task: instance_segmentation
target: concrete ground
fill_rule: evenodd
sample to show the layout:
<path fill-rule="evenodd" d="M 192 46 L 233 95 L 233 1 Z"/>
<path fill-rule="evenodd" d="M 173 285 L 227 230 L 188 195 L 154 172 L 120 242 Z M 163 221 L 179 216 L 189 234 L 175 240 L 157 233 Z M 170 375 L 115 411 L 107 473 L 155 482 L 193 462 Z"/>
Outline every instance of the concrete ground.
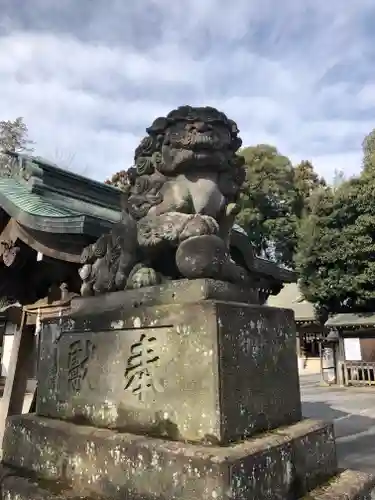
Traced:
<path fill-rule="evenodd" d="M 303 415 L 307 417 L 333 421 L 335 429 L 339 466 L 345 468 L 349 468 L 366 472 L 375 473 L 375 388 L 368 387 L 360 388 L 332 388 L 319 386 L 319 375 L 302 375 L 300 378 Z"/>

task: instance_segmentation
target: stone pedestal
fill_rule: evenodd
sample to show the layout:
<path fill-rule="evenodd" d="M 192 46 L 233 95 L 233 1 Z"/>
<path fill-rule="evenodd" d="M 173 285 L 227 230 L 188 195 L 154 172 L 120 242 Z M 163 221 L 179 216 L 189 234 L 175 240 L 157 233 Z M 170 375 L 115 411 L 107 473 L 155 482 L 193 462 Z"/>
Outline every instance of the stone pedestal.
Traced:
<path fill-rule="evenodd" d="M 229 444 L 263 431 L 296 422 L 301 418 L 300 394 L 296 363 L 293 318 L 291 312 L 260 306 L 210 300 L 193 303 L 165 305 L 136 309 L 131 314 L 118 310 L 96 317 L 87 318 L 82 316 L 46 326 L 41 334 L 40 374 L 37 404 L 37 413 L 42 416 L 85 422 L 90 425 L 137 433 L 142 433 L 184 441 Z"/>
<path fill-rule="evenodd" d="M 78 300 L 70 317 L 53 319 L 44 325 L 41 338 L 38 384 L 37 414 L 18 416 L 8 419 L 3 445 L 3 493 L 7 499 L 99 498 L 121 500 L 231 500 L 264 499 L 274 500 L 354 498 L 368 499 L 373 485 L 372 478 L 349 472 L 335 476 L 337 472 L 334 436 L 332 425 L 302 419 L 295 342 L 294 320 L 290 311 L 250 304 L 252 297 L 245 292 L 221 283 L 200 280 L 195 282 L 173 284 L 135 292 L 124 292 L 108 295 L 102 303 L 96 298 Z M 339 495 L 352 491 L 352 497 Z M 14 475 L 23 476 L 15 482 Z"/>

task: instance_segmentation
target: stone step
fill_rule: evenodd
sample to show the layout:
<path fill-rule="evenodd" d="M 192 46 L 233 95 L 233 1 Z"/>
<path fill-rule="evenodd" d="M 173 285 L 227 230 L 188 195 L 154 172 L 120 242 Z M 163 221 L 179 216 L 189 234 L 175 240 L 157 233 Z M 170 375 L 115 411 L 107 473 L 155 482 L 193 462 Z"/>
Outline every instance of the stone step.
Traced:
<path fill-rule="evenodd" d="M 254 500 L 295 500 L 335 475 L 337 470 L 334 438 L 332 425 L 309 419 L 230 446 L 206 446 L 159 439 L 95 428 L 36 416 L 28 414 L 9 418 L 3 442 L 3 460 L 5 464 L 28 471 L 43 479 L 68 482 L 77 491 L 89 491 L 102 497 L 120 500 L 127 498 L 169 500 L 239 500 L 250 498 Z"/>
<path fill-rule="evenodd" d="M 0 465 L 0 498 L 3 500 L 100 500 L 100 498 L 78 494 L 68 487 L 64 487 L 56 482 L 51 483 L 19 475 L 21 472 Z"/>
<path fill-rule="evenodd" d="M 371 475 L 362 472 L 349 470 L 345 470 L 330 480 L 328 484 L 311 491 L 307 496 L 303 497 L 306 500 L 373 500 L 375 497 L 375 477 Z"/>
<path fill-rule="evenodd" d="M 41 487 L 39 481 L 20 476 L 13 470 L 2 466 L 1 470 L 0 495 L 5 500 L 100 500 L 99 497 L 91 497 L 79 495 L 70 489 L 61 490 L 61 488 L 46 488 L 45 483 Z M 372 496 L 375 481 L 373 476 L 355 471 L 347 470 L 336 476 L 328 485 L 316 489 L 303 498 L 305 500 L 371 500 L 375 497 Z"/>

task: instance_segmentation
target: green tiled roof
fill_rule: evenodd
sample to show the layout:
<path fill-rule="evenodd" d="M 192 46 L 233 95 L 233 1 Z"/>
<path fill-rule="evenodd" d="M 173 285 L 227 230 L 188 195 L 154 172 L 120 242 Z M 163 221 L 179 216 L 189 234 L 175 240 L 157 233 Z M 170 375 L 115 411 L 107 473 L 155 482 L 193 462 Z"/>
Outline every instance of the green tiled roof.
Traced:
<path fill-rule="evenodd" d="M 0 199 L 4 204 L 11 203 L 15 208 L 34 216 L 43 217 L 57 217 L 57 218 L 74 216 L 79 214 L 64 207 L 58 207 L 45 200 L 40 196 L 34 193 L 30 192 L 26 185 L 22 184 L 16 180 L 11 178 L 0 178 Z"/>
<path fill-rule="evenodd" d="M 121 218 L 121 192 L 117 189 L 111 187 L 65 171 L 45 161 L 40 158 L 17 154 L 11 154 L 14 158 L 11 178 L 0 178 L 0 208 L 21 225 L 33 230 L 57 234 L 78 234 L 97 237 L 109 230 L 111 226 Z"/>

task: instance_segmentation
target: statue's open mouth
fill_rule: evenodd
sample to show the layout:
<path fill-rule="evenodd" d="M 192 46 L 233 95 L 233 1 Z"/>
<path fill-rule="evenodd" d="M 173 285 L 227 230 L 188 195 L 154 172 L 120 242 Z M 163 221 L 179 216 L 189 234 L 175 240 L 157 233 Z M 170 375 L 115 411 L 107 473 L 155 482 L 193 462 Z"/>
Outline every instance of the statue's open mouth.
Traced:
<path fill-rule="evenodd" d="M 179 149 L 170 149 L 174 153 L 170 157 L 170 161 L 172 161 L 172 170 L 176 172 L 182 172 L 191 168 L 197 169 L 206 168 L 218 170 L 226 169 L 228 166 L 228 158 L 224 151 L 220 147 L 220 150 L 216 150 L 212 148 L 192 147 L 191 148 Z"/>
<path fill-rule="evenodd" d="M 217 134 L 207 133 L 201 133 L 197 132 L 182 136 L 171 137 L 171 143 L 172 147 L 177 148 L 191 149 L 195 151 L 200 150 L 216 150 L 223 149 L 223 143 L 222 139 Z"/>

